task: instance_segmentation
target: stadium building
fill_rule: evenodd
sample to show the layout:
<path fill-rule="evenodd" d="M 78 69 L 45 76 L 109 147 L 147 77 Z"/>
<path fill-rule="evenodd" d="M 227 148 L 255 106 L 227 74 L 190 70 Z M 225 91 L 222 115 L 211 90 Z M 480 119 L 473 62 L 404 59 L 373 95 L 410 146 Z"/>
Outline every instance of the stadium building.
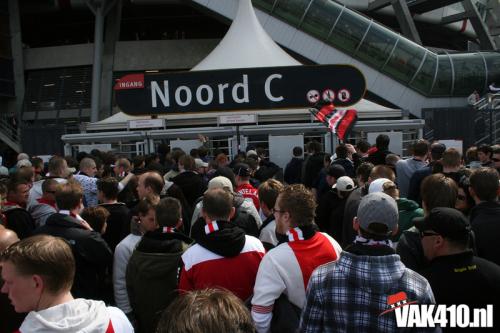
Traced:
<path fill-rule="evenodd" d="M 350 139 L 368 138 L 371 142 L 378 132 L 388 132 L 398 145 L 392 150 L 405 154 L 406 143 L 422 136 L 431 139 L 463 139 L 467 145 L 479 140 L 494 141 L 498 137 L 495 112 L 496 96 L 491 95 L 472 107 L 467 102 L 467 97 L 475 90 L 485 97 L 491 84 L 500 83 L 499 22 L 499 1 L 408 0 L 367 0 L 252 0 L 156 0 L 9 0 L 1 3 L 2 23 L 0 57 L 0 118 L 2 149 L 10 152 L 23 150 L 31 154 L 73 153 L 95 148 L 131 155 L 151 152 L 161 142 L 187 149 L 197 145 L 197 134 L 209 136 L 211 148 L 223 148 L 234 155 L 238 140 L 242 149 L 248 144 L 265 146 L 273 156 L 314 138 L 322 141 L 326 150 L 331 150 L 337 142 L 324 125 L 314 120 L 306 108 L 201 113 L 194 109 L 184 114 L 131 116 L 123 113 L 116 101 L 114 87 L 118 79 L 130 74 L 151 73 L 167 74 L 181 71 L 274 66 L 348 64 L 360 69 L 366 81 L 366 92 L 363 100 L 355 105 L 359 118 Z M 275 50 L 268 58 L 260 59 L 267 48 Z M 238 120 L 228 120 L 228 115 L 235 115 Z"/>

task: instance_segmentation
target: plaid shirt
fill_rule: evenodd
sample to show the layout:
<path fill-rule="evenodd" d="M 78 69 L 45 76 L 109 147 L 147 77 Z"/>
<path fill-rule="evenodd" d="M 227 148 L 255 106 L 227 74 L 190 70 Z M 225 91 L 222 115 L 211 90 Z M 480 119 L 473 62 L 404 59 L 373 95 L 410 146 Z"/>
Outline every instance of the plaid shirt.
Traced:
<path fill-rule="evenodd" d="M 394 311 L 381 316 L 382 312 L 390 308 L 388 304 L 388 296 L 401 292 L 405 292 L 409 301 L 415 301 L 419 304 L 434 304 L 435 300 L 430 286 L 426 279 L 403 265 L 398 255 L 394 254 L 378 256 L 358 255 L 344 251 L 338 261 L 326 264 L 317 268 L 310 279 L 307 291 L 307 302 L 302 314 L 300 325 L 300 332 L 354 332 L 358 333 L 367 332 L 401 332 L 436 331 L 440 333 L 440 329 L 397 328 Z"/>

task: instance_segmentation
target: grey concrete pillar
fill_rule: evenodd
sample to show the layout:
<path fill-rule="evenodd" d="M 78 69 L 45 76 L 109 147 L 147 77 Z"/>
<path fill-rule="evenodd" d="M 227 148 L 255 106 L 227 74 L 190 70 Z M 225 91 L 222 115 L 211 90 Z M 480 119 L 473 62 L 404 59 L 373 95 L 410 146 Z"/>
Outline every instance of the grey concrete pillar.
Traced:
<path fill-rule="evenodd" d="M 13 67 L 15 86 L 15 93 L 16 97 L 14 103 L 8 103 L 8 113 L 14 113 L 17 117 L 19 121 L 21 119 L 22 110 L 25 92 L 24 75 L 23 49 L 21 29 L 21 24 L 18 0 L 9 0 L 8 6 L 9 10 L 9 20 L 11 40 L 11 46 L 13 62 Z M 20 124 L 20 121 L 17 123 Z"/>
<path fill-rule="evenodd" d="M 93 63 L 92 82 L 91 105 L 91 122 L 97 122 L 98 120 L 100 96 L 101 71 L 102 67 L 102 45 L 103 33 L 104 19 L 103 6 L 102 2 L 96 2 L 92 5 L 88 6 L 93 10 L 95 18 L 94 37 L 94 52 Z"/>
<path fill-rule="evenodd" d="M 113 80 L 113 74 L 116 44 L 119 39 L 120 32 L 122 5 L 122 0 L 118 0 L 115 6 L 110 11 L 106 18 L 106 26 L 103 52 L 101 90 L 101 101 L 99 113 L 99 120 L 106 118 L 112 115 L 112 101 L 114 81 Z"/>
<path fill-rule="evenodd" d="M 91 107 L 91 122 L 97 122 L 99 119 L 100 101 L 101 83 L 103 51 L 104 18 L 112 7 L 116 4 L 116 0 L 85 0 L 88 6 L 94 14 L 95 18 L 94 43 L 94 52 L 93 67 L 92 84 Z"/>

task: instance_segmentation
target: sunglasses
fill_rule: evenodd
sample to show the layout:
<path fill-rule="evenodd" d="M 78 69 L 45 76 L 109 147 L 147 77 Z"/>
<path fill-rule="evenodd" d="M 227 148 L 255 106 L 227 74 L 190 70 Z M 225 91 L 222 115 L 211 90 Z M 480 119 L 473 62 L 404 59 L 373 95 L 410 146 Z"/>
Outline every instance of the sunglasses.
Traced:
<path fill-rule="evenodd" d="M 463 201 L 465 201 L 467 199 L 465 195 L 457 195 L 457 199 Z"/>
<path fill-rule="evenodd" d="M 423 238 L 427 236 L 436 236 L 440 234 L 433 232 L 420 231 L 420 237 Z"/>
<path fill-rule="evenodd" d="M 496 158 L 492 158 L 492 161 L 496 162 L 500 162 L 500 159 Z"/>

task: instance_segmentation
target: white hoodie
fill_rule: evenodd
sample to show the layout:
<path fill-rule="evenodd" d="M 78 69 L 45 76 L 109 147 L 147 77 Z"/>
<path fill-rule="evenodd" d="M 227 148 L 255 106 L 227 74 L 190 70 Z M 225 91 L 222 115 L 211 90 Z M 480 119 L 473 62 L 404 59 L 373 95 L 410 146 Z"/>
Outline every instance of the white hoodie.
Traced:
<path fill-rule="evenodd" d="M 122 311 L 117 308 L 111 307 L 106 307 L 105 302 L 83 299 L 76 299 L 69 302 L 36 312 L 32 310 L 27 316 L 20 327 L 19 332 L 24 333 L 29 333 L 33 332 L 42 333 L 57 332 L 78 333 L 133 333 L 134 329 Z M 110 322 L 111 320 L 112 328 L 110 328 Z"/>

